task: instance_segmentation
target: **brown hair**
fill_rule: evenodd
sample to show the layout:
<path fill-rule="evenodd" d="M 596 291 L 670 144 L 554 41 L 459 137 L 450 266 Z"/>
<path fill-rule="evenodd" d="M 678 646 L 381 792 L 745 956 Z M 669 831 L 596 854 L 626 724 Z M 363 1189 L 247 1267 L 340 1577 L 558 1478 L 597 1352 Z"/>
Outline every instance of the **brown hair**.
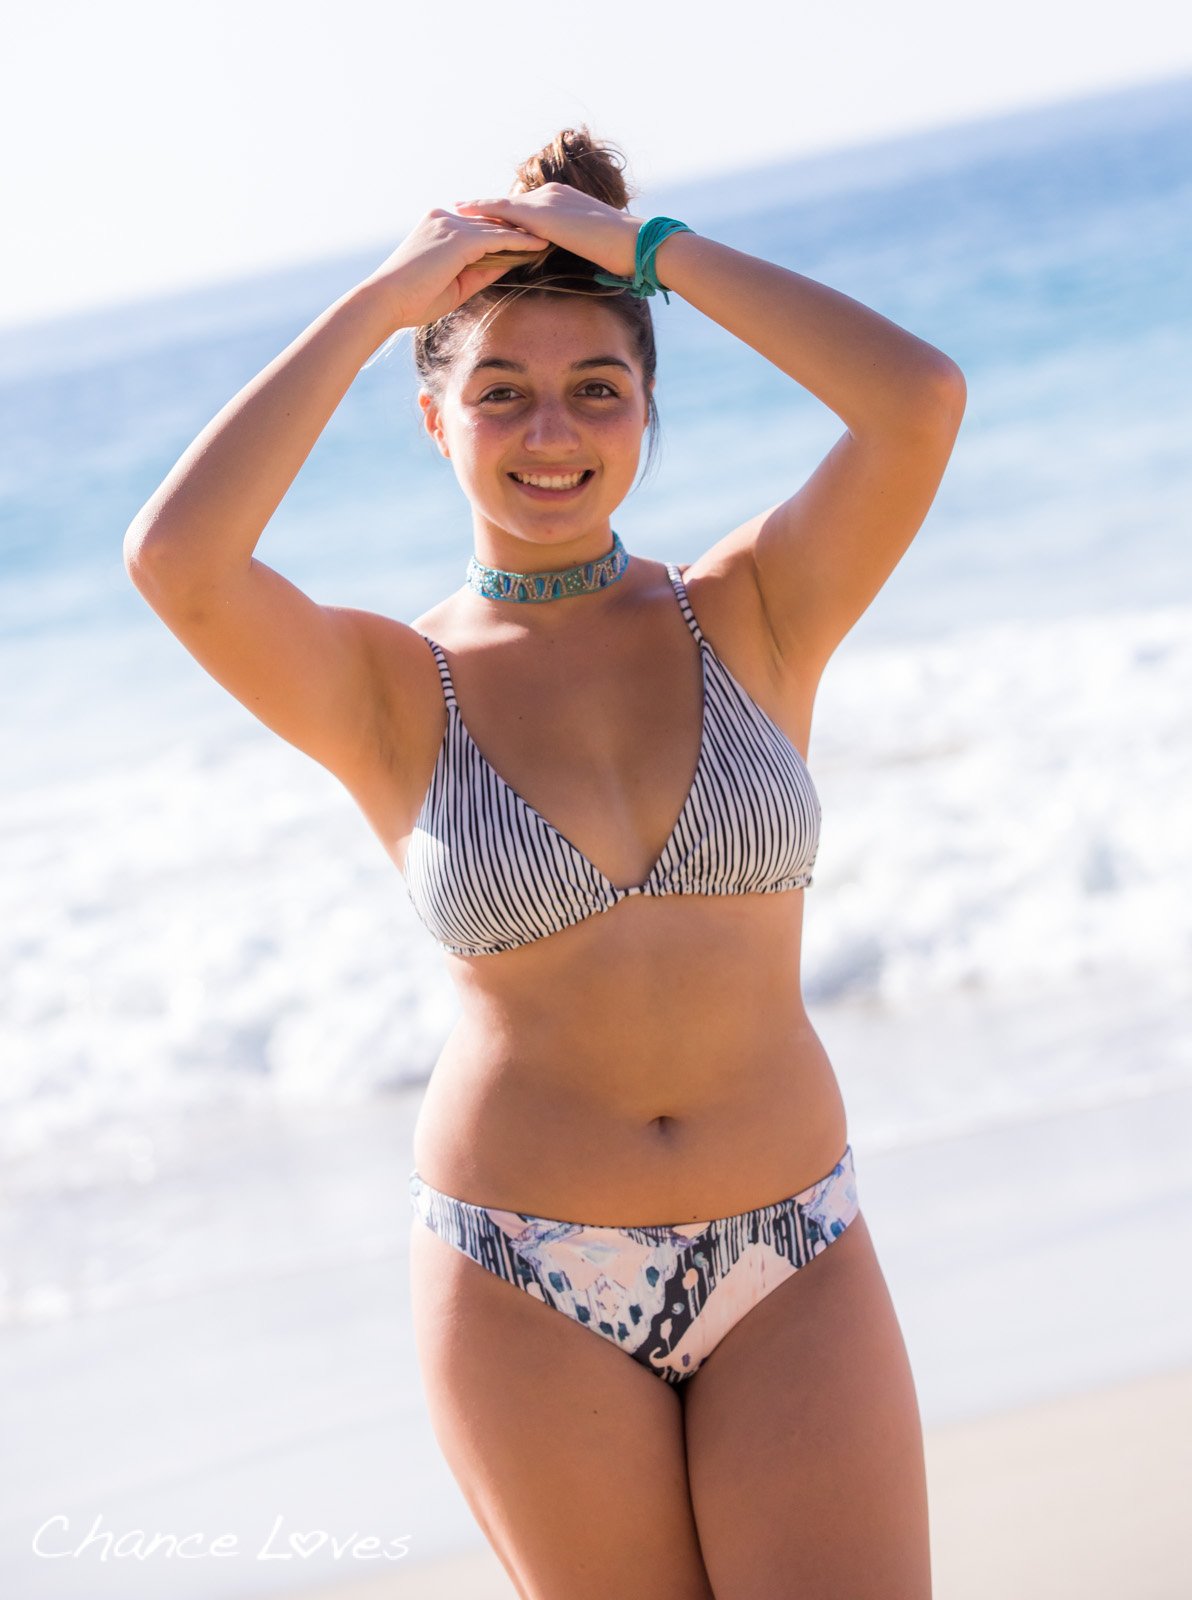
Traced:
<path fill-rule="evenodd" d="M 656 374 L 657 358 L 653 322 L 647 299 L 595 282 L 596 265 L 552 243 L 436 321 L 416 328 L 412 337 L 415 366 L 424 388 L 441 402 L 446 376 L 466 337 L 487 311 L 494 313 L 506 299 L 529 294 L 539 298 L 551 293 L 580 294 L 603 299 L 625 325 L 639 360 L 648 398 L 648 427 L 647 474 L 654 459 L 660 420 L 650 383 Z M 594 139 L 586 125 L 561 131 L 549 144 L 518 166 L 513 193 L 525 193 L 550 182 L 565 183 L 617 209 L 625 210 L 636 192 L 629 189 L 624 178 L 625 158 L 615 145 Z"/>

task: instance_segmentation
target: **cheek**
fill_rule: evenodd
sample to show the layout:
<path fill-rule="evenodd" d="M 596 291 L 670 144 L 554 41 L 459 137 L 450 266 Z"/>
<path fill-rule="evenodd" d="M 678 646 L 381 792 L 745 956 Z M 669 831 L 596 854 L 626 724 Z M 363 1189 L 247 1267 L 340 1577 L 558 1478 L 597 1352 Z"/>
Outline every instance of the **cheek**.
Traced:
<path fill-rule="evenodd" d="M 447 440 L 457 471 L 465 475 L 473 474 L 484 465 L 487 456 L 492 455 L 494 444 L 491 429 L 468 418 L 454 423 Z"/>
<path fill-rule="evenodd" d="M 458 432 L 464 447 L 479 456 L 491 449 L 503 446 L 514 426 L 514 419 L 493 413 L 469 413 L 460 426 Z"/>
<path fill-rule="evenodd" d="M 616 439 L 619 450 L 626 455 L 631 455 L 642 448 L 645 436 L 644 423 L 637 413 L 633 412 L 618 419 L 616 431 Z"/>

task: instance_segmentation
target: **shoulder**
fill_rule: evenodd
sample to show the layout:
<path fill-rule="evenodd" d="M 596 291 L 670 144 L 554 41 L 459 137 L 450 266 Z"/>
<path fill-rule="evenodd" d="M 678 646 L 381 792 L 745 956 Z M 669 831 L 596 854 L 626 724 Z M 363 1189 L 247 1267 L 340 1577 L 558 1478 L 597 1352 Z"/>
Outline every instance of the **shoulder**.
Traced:
<path fill-rule="evenodd" d="M 459 592 L 441 598 L 408 624 L 414 630 L 437 640 L 440 631 L 448 636 L 458 634 Z"/>

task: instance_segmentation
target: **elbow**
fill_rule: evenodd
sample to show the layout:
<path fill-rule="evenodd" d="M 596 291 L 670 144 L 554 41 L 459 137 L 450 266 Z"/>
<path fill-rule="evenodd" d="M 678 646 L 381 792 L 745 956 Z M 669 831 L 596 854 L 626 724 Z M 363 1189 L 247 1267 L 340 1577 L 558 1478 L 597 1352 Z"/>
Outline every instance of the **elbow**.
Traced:
<path fill-rule="evenodd" d="M 962 409 L 967 397 L 967 384 L 963 371 L 956 363 L 949 360 L 947 369 L 948 379 L 957 396 Z"/>
<path fill-rule="evenodd" d="M 134 524 L 129 527 L 124 534 L 122 546 L 122 558 L 125 569 L 131 579 L 136 582 L 138 571 L 143 564 L 144 550 L 144 542 Z"/>
<path fill-rule="evenodd" d="M 125 569 L 133 585 L 139 590 L 143 589 L 148 579 L 150 544 L 144 533 L 134 522 L 125 532 L 122 547 L 122 556 Z"/>
<path fill-rule="evenodd" d="M 967 401 L 967 385 L 962 369 L 948 357 L 941 356 L 932 389 L 938 397 L 938 404 L 948 417 L 958 423 L 964 412 Z"/>
<path fill-rule="evenodd" d="M 176 548 L 171 552 L 169 539 L 159 530 L 155 533 L 144 524 L 134 520 L 125 533 L 122 546 L 123 563 L 127 574 L 134 587 L 147 599 L 151 592 L 161 591 L 168 583 L 172 586 L 177 585 L 179 574 L 178 552 Z"/>
<path fill-rule="evenodd" d="M 914 400 L 904 408 L 904 416 L 916 432 L 929 431 L 955 435 L 963 417 L 967 401 L 967 387 L 963 373 L 959 366 L 941 353 L 933 363 L 926 380 L 916 391 Z"/>

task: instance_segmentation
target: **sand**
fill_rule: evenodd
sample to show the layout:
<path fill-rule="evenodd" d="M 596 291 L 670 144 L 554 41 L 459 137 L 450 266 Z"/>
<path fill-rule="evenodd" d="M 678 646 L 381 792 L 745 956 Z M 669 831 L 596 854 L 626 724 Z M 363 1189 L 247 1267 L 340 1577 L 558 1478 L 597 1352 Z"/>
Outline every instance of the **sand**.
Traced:
<path fill-rule="evenodd" d="M 927 1446 L 935 1600 L 1190 1600 L 1192 1584 L 1192 1367 L 986 1417 L 927 1430 Z M 484 1548 L 417 1568 L 295 1593 L 307 1600 L 515 1600 L 517 1593 L 493 1554 Z"/>

